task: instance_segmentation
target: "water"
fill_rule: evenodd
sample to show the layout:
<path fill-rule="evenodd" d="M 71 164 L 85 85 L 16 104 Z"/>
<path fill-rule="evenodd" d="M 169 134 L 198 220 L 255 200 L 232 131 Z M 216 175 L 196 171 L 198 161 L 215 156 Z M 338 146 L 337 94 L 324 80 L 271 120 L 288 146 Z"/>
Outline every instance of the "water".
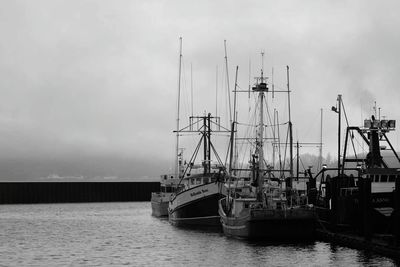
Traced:
<path fill-rule="evenodd" d="M 165 220 L 151 217 L 150 202 L 136 202 L 132 203 L 100 203 L 24 205 L 0 205 L 0 266 L 66 266 L 86 265 L 93 266 L 127 265 L 134 266 L 288 266 L 294 265 L 299 266 L 394 266 L 399 263 L 388 258 L 322 242 L 314 242 L 302 244 L 266 244 L 250 242 L 225 237 L 222 233 L 179 229 L 172 226 Z"/>

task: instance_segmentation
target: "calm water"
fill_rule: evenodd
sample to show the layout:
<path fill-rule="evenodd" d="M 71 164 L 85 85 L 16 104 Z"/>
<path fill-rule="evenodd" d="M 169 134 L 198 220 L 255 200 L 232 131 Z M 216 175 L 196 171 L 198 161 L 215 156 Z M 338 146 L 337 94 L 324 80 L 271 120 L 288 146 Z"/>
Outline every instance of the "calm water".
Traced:
<path fill-rule="evenodd" d="M 151 217 L 150 202 L 137 202 L 133 203 L 100 203 L 80 204 L 0 205 L 0 266 L 21 266 L 34 265 L 38 266 L 77 265 L 103 266 L 116 265 L 151 266 L 289 266 L 395 266 L 396 262 L 388 258 L 322 242 L 315 242 L 304 244 L 260 244 L 227 238 L 220 233 L 178 229 L 171 226 L 168 221 Z"/>

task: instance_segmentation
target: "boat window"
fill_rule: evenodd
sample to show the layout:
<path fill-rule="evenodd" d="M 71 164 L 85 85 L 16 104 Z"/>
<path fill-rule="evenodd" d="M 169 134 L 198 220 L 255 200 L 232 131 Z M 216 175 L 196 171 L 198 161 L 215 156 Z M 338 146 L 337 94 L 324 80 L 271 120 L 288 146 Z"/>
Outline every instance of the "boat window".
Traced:
<path fill-rule="evenodd" d="M 194 185 L 195 183 L 195 179 L 190 179 L 191 185 Z"/>
<path fill-rule="evenodd" d="M 205 183 L 209 183 L 209 178 L 204 178 L 203 181 Z"/>
<path fill-rule="evenodd" d="M 379 175 L 374 175 L 374 182 L 379 182 Z"/>
<path fill-rule="evenodd" d="M 388 180 L 388 176 L 386 175 L 382 175 L 381 178 L 381 182 L 387 182 Z"/>
<path fill-rule="evenodd" d="M 395 180 L 395 175 L 390 175 L 389 178 L 389 182 L 394 182 Z"/>
<path fill-rule="evenodd" d="M 245 203 L 244 206 L 245 208 L 249 208 L 249 203 Z"/>
<path fill-rule="evenodd" d="M 197 178 L 196 180 L 196 184 L 201 184 L 201 178 Z"/>

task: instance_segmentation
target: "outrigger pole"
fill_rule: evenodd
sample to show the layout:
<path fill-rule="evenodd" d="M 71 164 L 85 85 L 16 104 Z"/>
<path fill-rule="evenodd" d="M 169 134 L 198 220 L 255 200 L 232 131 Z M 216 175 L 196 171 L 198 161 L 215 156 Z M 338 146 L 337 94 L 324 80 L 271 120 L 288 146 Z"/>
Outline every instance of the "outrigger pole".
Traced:
<path fill-rule="evenodd" d="M 287 184 L 290 187 L 292 187 L 293 168 L 293 138 L 292 129 L 291 114 L 290 95 L 289 76 L 289 66 L 285 66 L 287 67 L 287 83 L 288 101 L 288 109 L 289 121 L 289 125 L 290 151 L 290 179 Z"/>
<path fill-rule="evenodd" d="M 182 55 L 182 37 L 179 38 L 180 42 L 179 59 L 179 65 L 178 84 L 178 89 L 177 108 L 177 117 L 176 136 L 176 142 L 175 161 L 175 178 L 179 178 L 179 162 L 178 158 L 179 152 L 179 129 L 180 109 L 180 99 L 181 79 L 181 75 Z"/>

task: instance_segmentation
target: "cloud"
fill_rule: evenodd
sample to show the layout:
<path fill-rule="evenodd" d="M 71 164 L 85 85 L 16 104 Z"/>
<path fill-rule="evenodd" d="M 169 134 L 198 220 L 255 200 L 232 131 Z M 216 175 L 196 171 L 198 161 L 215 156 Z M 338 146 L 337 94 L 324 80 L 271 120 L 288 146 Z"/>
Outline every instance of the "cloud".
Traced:
<path fill-rule="evenodd" d="M 315 141 L 319 139 L 319 109 L 324 108 L 324 137 L 327 151 L 335 151 L 336 115 L 329 111 L 338 94 L 342 94 L 352 123 L 360 122 L 360 113 L 367 115 L 375 100 L 387 116 L 395 118 L 399 112 L 396 101 L 400 96 L 397 89 L 400 57 L 398 50 L 400 38 L 396 33 L 400 20 L 396 12 L 399 3 L 390 0 L 384 4 L 367 1 L 338 1 L 334 2 L 296 1 L 283 2 L 269 1 L 239 2 L 135 1 L 121 1 L 117 3 L 106 1 L 5 1 L 0 11 L 2 39 L 0 46 L 0 145 L 1 160 L 42 158 L 44 169 L 54 165 L 49 158 L 73 162 L 78 170 L 79 163 L 73 160 L 83 154 L 82 162 L 92 162 L 94 173 L 97 168 L 105 170 L 94 159 L 125 157 L 138 166 L 130 171 L 132 176 L 145 173 L 148 166 L 140 159 L 151 160 L 156 154 L 157 166 L 151 171 L 163 173 L 173 154 L 178 72 L 178 38 L 183 35 L 184 69 L 182 124 L 184 123 L 184 112 L 190 112 L 190 64 L 193 65 L 195 112 L 201 114 L 206 110 L 213 112 L 215 108 L 216 66 L 219 66 L 219 89 L 223 90 L 224 47 L 223 40 L 227 39 L 230 80 L 232 89 L 235 65 L 239 65 L 239 85 L 246 89 L 248 85 L 248 66 L 250 58 L 254 77 L 260 65 L 260 50 L 266 50 L 265 62 L 267 71 L 274 67 L 276 84 L 285 87 L 285 65 L 291 66 L 291 76 L 293 120 L 299 140 Z M 220 112 L 226 110 L 221 97 Z M 104 176 L 114 176 L 113 172 L 104 171 Z"/>

